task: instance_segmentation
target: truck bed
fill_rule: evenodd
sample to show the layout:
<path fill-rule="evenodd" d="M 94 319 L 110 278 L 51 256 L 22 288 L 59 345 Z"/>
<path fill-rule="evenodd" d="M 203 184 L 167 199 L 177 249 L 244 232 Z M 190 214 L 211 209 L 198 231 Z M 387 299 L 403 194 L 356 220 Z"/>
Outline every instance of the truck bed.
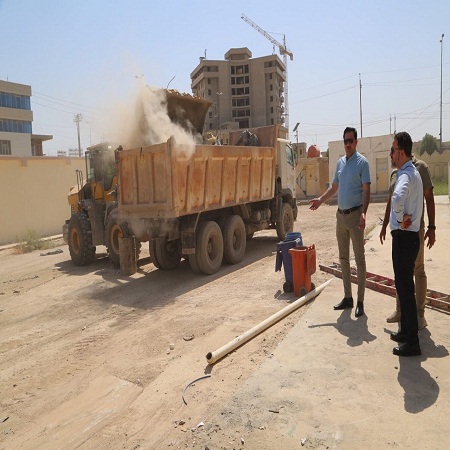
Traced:
<path fill-rule="evenodd" d="M 162 218 L 175 218 L 187 215 L 257 201 L 273 199 L 275 189 L 276 149 L 272 147 L 254 147 L 207 145 L 177 145 L 172 138 L 165 143 L 117 152 L 118 166 L 118 207 L 122 217 L 143 219 Z"/>

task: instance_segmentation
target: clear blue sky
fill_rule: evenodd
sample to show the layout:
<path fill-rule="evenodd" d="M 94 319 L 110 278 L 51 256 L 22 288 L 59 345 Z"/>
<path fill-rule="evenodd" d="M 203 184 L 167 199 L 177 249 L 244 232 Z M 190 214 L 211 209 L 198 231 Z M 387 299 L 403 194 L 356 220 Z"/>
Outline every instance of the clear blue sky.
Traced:
<path fill-rule="evenodd" d="M 78 146 L 74 114 L 81 113 L 84 119 L 80 126 L 82 148 L 108 138 L 99 122 L 113 103 L 122 104 L 129 102 L 139 77 L 151 86 L 171 88 L 190 93 L 190 74 L 206 51 L 206 59 L 222 59 L 230 48 L 247 46 L 256 58 L 273 53 L 272 43 L 241 19 L 242 12 L 281 43 L 285 33 L 287 46 L 294 53 L 294 60 L 288 62 L 290 129 L 299 121 L 299 140 L 326 150 L 329 141 L 341 139 L 343 128 L 349 124 L 360 130 L 359 73 L 362 84 L 363 137 L 405 130 L 419 141 L 427 132 L 438 138 L 440 125 L 441 35 L 445 34 L 443 45 L 443 140 L 450 140 L 450 0 L 401 0 L 319 1 L 287 0 L 280 2 L 262 0 L 226 1 L 226 9 L 218 2 L 199 0 L 182 1 L 118 0 L 41 1 L 37 0 L 0 0 L 1 50 L 0 79 L 32 86 L 33 134 L 53 134 L 54 139 L 43 144 L 47 155 Z"/>

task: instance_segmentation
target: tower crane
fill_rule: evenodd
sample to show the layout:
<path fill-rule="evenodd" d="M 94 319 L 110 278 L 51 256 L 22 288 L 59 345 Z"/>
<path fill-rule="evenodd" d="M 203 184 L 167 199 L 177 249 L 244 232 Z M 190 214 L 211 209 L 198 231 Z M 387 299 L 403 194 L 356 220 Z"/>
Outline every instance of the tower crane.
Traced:
<path fill-rule="evenodd" d="M 278 47 L 280 53 L 283 57 L 283 61 L 285 68 L 285 114 L 286 118 L 285 123 L 287 129 L 289 133 L 289 117 L 288 104 L 289 106 L 288 97 L 288 75 L 287 60 L 287 56 L 289 56 L 290 60 L 293 61 L 293 53 L 287 49 L 285 36 L 283 33 L 283 44 L 280 43 L 264 30 L 242 13 L 241 18 L 242 19 L 270 41 L 273 45 Z"/>

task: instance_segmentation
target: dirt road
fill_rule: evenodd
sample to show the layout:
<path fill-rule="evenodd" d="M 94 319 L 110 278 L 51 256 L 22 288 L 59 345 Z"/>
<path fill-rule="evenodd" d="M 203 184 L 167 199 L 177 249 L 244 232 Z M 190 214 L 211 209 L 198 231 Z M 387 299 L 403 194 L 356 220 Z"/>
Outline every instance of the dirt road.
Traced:
<path fill-rule="evenodd" d="M 221 444 L 210 448 L 252 448 L 245 444 L 246 436 L 259 431 L 261 424 L 228 420 L 224 426 L 207 423 L 214 415 L 227 415 L 226 405 L 243 384 L 254 374 L 308 309 L 308 305 L 278 323 L 214 365 L 209 367 L 205 356 L 284 307 L 295 297 L 282 292 L 284 273 L 274 271 L 277 238 L 275 231 L 257 233 L 249 243 L 244 261 L 236 266 L 224 266 L 213 276 L 196 275 L 185 260 L 176 271 L 161 271 L 145 260 L 135 275 L 126 277 L 112 267 L 102 247 L 98 248 L 99 257 L 92 266 L 81 268 L 72 266 L 67 246 L 60 242 L 62 253 L 44 254 L 48 251 L 17 255 L 11 250 L 0 251 L 0 449 L 52 449 L 56 448 L 117 449 L 206 448 L 204 443 L 196 442 L 196 432 L 205 430 Z M 336 260 L 335 223 L 335 207 L 325 205 L 313 213 L 305 206 L 300 206 L 295 230 L 302 233 L 304 244 L 316 244 L 318 264 L 329 264 Z M 372 229 L 383 215 L 384 204 L 370 204 L 367 228 Z M 277 436 L 266 436 L 258 448 L 277 449 Z M 316 285 L 323 283 L 330 276 L 318 270 L 313 278 Z M 258 401 L 252 397 L 239 399 L 257 409 Z M 188 383 L 205 375 L 212 375 L 191 385 L 183 392 Z M 261 385 L 262 393 L 271 386 Z"/>

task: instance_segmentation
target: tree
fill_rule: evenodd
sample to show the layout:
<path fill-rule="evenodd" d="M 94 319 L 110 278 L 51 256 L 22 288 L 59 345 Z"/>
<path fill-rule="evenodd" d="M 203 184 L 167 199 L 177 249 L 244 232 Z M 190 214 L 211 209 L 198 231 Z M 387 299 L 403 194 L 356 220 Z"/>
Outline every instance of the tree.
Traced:
<path fill-rule="evenodd" d="M 438 151 L 438 146 L 436 138 L 435 138 L 431 135 L 427 133 L 426 133 L 422 140 L 420 144 L 419 151 L 419 155 L 423 155 L 425 153 L 431 155 L 433 152 Z"/>

